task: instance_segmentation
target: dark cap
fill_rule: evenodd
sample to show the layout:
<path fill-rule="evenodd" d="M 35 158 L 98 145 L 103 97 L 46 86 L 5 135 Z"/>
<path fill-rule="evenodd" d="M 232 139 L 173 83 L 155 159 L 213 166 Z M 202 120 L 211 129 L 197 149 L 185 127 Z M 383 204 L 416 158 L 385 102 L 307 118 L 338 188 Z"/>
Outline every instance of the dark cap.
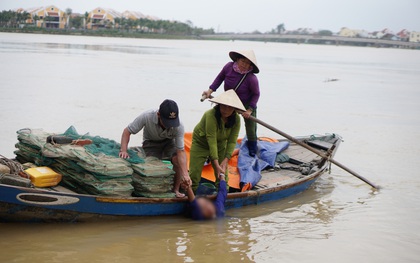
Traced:
<path fill-rule="evenodd" d="M 166 100 L 162 102 L 159 108 L 160 117 L 162 121 L 164 126 L 167 128 L 177 127 L 180 125 L 179 116 L 179 110 L 176 102 L 172 100 L 166 99 Z"/>

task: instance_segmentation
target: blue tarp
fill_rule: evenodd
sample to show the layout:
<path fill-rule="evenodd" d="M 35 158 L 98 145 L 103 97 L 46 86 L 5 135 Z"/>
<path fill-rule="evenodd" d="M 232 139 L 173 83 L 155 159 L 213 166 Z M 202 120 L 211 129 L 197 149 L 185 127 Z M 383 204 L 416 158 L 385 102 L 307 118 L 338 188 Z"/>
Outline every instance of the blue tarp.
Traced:
<path fill-rule="evenodd" d="M 288 148 L 290 142 L 275 142 L 277 143 L 262 141 L 258 141 L 258 154 L 254 157 L 249 156 L 247 144 L 247 139 L 243 138 L 240 148 L 238 159 L 238 168 L 241 178 L 241 183 L 251 183 L 252 187 L 258 183 L 261 178 L 261 171 L 268 167 L 274 167 L 277 154 L 283 151 Z"/>

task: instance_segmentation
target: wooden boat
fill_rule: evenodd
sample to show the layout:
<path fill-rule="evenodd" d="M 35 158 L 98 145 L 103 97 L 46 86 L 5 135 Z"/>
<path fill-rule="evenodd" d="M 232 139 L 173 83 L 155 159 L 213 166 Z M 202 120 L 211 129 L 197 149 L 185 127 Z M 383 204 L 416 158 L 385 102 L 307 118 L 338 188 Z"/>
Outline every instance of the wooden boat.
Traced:
<path fill-rule="evenodd" d="M 169 198 L 117 197 L 101 196 L 77 194 L 61 186 L 50 188 L 29 188 L 0 184 L 0 221 L 82 221 L 112 219 L 127 217 L 170 215 L 184 214 L 187 200 L 183 199 Z M 312 185 L 328 168 L 328 162 L 315 155 L 315 154 L 296 144 L 290 143 L 289 148 L 284 151 L 291 159 L 280 168 L 263 171 L 261 180 L 251 191 L 229 193 L 225 209 L 236 208 L 251 205 L 257 205 L 264 202 L 272 201 L 295 195 L 302 192 Z M 315 138 L 310 136 L 298 138 L 301 142 L 305 142 L 318 149 L 325 152 L 332 147 L 331 158 L 335 154 L 341 141 L 341 137 L 337 135 L 330 135 Z M 300 170 L 301 164 L 317 163 L 306 176 Z"/>

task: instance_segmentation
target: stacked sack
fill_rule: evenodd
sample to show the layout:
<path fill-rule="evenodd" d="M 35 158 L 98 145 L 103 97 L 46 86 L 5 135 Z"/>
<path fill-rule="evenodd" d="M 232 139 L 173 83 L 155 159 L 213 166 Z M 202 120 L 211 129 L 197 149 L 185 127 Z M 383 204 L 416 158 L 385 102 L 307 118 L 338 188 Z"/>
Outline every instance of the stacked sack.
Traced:
<path fill-rule="evenodd" d="M 60 144 L 47 143 L 47 137 L 54 134 L 34 129 L 22 129 L 17 132 L 19 141 L 16 145 L 17 151 L 15 151 L 17 158 L 21 163 L 30 162 L 34 163 L 39 166 L 49 166 L 63 175 L 63 182 L 69 189 L 79 193 L 105 195 L 131 196 L 133 189 L 131 177 L 133 173 L 132 164 L 139 164 L 144 162 L 137 152 L 130 150 L 130 159 L 124 160 L 118 157 L 120 145 L 114 141 L 104 138 L 98 136 L 94 137 L 88 135 L 79 135 L 72 125 L 63 135 L 74 140 L 83 139 L 88 139 L 92 141 L 92 144 L 84 146 L 68 144 L 58 145 Z"/>
<path fill-rule="evenodd" d="M 134 186 L 134 195 L 137 196 L 155 198 L 170 198 L 174 197 L 174 192 L 173 194 L 172 189 L 174 182 L 174 172 L 171 167 L 154 157 L 147 157 L 144 163 L 134 164 L 132 166 L 134 173 L 132 177 L 133 179 L 132 185 Z"/>

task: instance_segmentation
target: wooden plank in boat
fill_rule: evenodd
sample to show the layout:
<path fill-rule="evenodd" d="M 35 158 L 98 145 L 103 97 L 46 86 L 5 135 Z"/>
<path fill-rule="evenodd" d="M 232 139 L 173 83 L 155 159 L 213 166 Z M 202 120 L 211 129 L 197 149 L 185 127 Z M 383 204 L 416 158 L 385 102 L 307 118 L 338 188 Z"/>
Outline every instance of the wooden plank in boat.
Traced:
<path fill-rule="evenodd" d="M 334 144 L 330 142 L 327 142 L 319 140 L 315 140 L 313 141 L 308 141 L 307 144 L 312 147 L 317 149 L 326 151 L 331 148 Z"/>
<path fill-rule="evenodd" d="M 291 144 L 288 149 L 287 149 L 283 152 L 286 154 L 290 157 L 296 160 L 298 160 L 304 163 L 307 163 L 312 161 L 315 159 L 319 159 L 319 157 L 315 154 L 305 149 L 300 146 L 295 144 Z"/>
<path fill-rule="evenodd" d="M 289 183 L 296 179 L 297 177 L 301 175 L 300 172 L 298 172 L 290 170 L 280 170 L 278 171 L 263 173 L 260 181 L 257 185 L 256 187 L 259 188 L 268 188 Z"/>

